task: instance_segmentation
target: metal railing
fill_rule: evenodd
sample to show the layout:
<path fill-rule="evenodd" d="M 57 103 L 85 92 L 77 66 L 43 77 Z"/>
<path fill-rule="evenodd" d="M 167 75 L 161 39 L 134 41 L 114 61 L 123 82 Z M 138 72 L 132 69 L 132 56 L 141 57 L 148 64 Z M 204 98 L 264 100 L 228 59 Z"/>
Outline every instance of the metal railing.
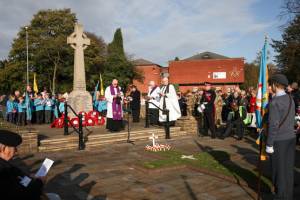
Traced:
<path fill-rule="evenodd" d="M 68 102 L 64 102 L 64 135 L 69 135 L 69 124 L 73 127 L 74 131 L 78 133 L 79 137 L 79 144 L 78 148 L 79 150 L 83 150 L 85 149 L 85 145 L 83 135 L 82 115 L 81 113 L 79 114 L 77 114 L 71 106 L 66 103 Z M 79 125 L 77 129 L 72 123 L 69 123 L 68 114 L 68 108 L 72 111 L 75 116 L 78 117 L 79 121 Z"/>
<path fill-rule="evenodd" d="M 161 111 L 166 114 L 166 122 L 164 124 L 165 133 L 165 137 L 166 139 L 170 139 L 171 138 L 170 135 L 170 129 L 169 114 L 169 110 L 167 109 L 163 109 L 154 104 L 153 102 L 145 101 L 145 110 L 146 108 L 145 117 L 145 128 L 149 128 L 149 117 L 151 114 L 149 112 L 149 104 L 151 104 Z"/>

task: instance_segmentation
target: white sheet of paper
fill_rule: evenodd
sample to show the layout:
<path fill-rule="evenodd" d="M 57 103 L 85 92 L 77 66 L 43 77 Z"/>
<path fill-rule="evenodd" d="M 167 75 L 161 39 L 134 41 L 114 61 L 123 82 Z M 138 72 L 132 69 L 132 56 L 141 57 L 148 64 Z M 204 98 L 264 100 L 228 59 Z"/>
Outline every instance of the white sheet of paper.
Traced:
<path fill-rule="evenodd" d="M 46 158 L 42 164 L 42 165 L 35 175 L 37 177 L 42 177 L 46 176 L 49 170 L 53 164 L 54 162 L 53 160 Z"/>

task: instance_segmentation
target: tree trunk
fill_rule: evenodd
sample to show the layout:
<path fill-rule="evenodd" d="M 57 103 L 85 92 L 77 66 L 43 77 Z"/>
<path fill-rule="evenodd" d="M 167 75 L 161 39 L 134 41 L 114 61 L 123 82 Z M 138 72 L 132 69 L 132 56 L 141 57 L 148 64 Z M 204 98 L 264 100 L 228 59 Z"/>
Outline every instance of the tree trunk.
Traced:
<path fill-rule="evenodd" d="M 57 65 L 57 63 L 54 63 L 53 80 L 52 78 L 52 93 L 54 96 L 55 93 L 55 91 L 56 87 L 55 89 L 56 79 Z"/>

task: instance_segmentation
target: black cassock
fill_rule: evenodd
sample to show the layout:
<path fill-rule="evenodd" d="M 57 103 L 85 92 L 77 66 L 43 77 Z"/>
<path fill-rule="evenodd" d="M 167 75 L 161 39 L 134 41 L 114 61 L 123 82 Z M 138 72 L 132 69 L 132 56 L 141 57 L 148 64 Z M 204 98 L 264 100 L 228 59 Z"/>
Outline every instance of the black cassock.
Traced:
<path fill-rule="evenodd" d="M 139 122 L 140 114 L 140 105 L 141 103 L 140 98 L 141 94 L 140 91 L 136 90 L 137 91 L 132 91 L 130 94 L 131 98 L 132 96 L 132 101 L 130 103 L 130 107 L 132 111 L 133 122 Z"/>

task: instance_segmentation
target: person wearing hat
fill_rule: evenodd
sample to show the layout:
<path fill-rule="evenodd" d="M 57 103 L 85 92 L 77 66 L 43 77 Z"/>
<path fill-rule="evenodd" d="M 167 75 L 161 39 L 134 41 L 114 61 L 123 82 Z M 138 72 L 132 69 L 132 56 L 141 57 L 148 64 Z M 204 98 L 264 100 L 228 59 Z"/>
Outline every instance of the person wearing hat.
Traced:
<path fill-rule="evenodd" d="M 38 177 L 38 178 L 28 175 L 21 170 L 10 163 L 10 161 L 17 152 L 17 148 L 22 142 L 21 136 L 13 132 L 6 130 L 0 130 L 0 199 L 11 200 L 19 200 L 23 199 L 34 200 L 47 199 L 52 200 L 56 200 L 60 199 L 58 195 L 54 194 L 44 194 L 43 189 L 45 182 L 45 177 Z M 27 185 L 25 180 L 29 180 Z"/>
<path fill-rule="evenodd" d="M 216 138 L 216 133 L 215 120 L 214 115 L 215 117 L 215 107 L 214 103 L 216 98 L 216 94 L 214 90 L 212 90 L 211 85 L 210 83 L 206 82 L 205 83 L 205 90 L 202 97 L 200 101 L 200 106 L 201 104 L 204 109 L 203 111 L 204 115 L 204 126 L 206 136 L 208 133 L 208 128 L 211 132 L 211 136 L 213 139 Z"/>
<path fill-rule="evenodd" d="M 272 179 L 275 190 L 275 195 L 274 199 L 287 200 L 293 200 L 294 175 L 294 171 L 293 173 L 295 158 L 295 148 L 296 142 L 294 130 L 295 109 L 295 105 L 293 100 L 290 95 L 286 94 L 285 89 L 288 85 L 288 81 L 285 75 L 280 74 L 276 74 L 269 79 L 269 83 L 275 95 L 269 105 L 268 128 L 268 133 L 266 145 L 266 151 L 270 156 L 271 163 L 272 169 Z"/>

